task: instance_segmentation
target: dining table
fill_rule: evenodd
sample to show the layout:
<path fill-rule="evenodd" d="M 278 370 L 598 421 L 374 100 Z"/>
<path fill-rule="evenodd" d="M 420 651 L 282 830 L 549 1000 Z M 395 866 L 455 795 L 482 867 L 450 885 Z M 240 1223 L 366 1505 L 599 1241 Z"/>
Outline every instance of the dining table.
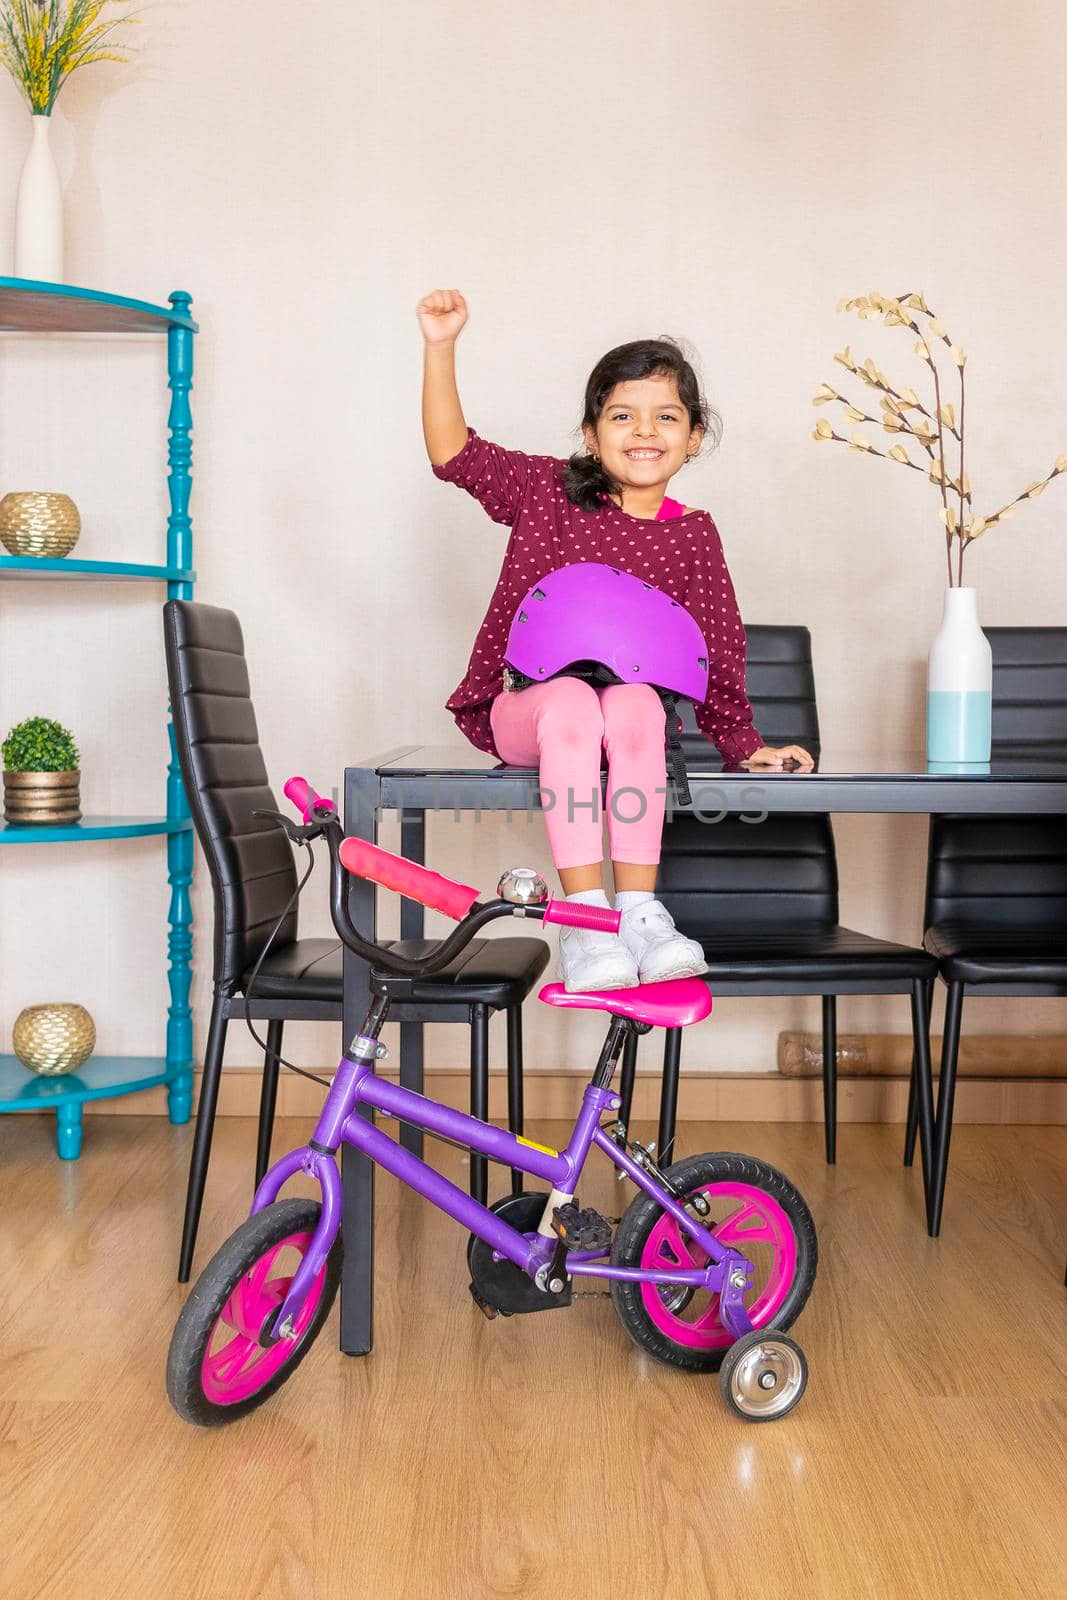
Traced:
<path fill-rule="evenodd" d="M 685 752 L 691 809 L 711 826 L 719 816 L 741 814 L 756 825 L 770 813 L 859 813 L 1011 815 L 1067 813 L 1067 747 L 1036 746 L 1031 753 L 1016 747 L 983 763 L 929 763 L 922 751 L 880 749 L 854 753 L 823 743 L 813 768 L 760 769 L 725 765 L 711 745 Z M 534 817 L 540 807 L 540 785 L 536 769 L 508 766 L 467 744 L 440 746 L 408 743 L 358 761 L 344 771 L 343 818 L 345 833 L 375 843 L 384 814 L 398 814 L 401 855 L 425 863 L 427 813 L 452 813 L 456 820 L 493 812 Z M 368 1354 L 373 1346 L 374 1264 L 374 1163 L 346 1143 L 342 1153 L 344 1254 L 340 1295 L 340 1347 L 348 1355 Z M 346 947 L 343 954 L 344 1039 L 357 1034 L 369 1001 L 368 965 Z M 409 1005 L 400 1024 L 399 1070 L 402 1084 L 419 1091 L 423 1084 L 423 1015 Z M 378 939 L 378 888 L 372 881 L 350 876 L 348 890 L 350 915 L 365 938 Z M 424 937 L 424 907 L 404 897 L 400 912 L 400 939 Z M 418 1130 L 404 1130 L 410 1148 L 418 1149 Z"/>

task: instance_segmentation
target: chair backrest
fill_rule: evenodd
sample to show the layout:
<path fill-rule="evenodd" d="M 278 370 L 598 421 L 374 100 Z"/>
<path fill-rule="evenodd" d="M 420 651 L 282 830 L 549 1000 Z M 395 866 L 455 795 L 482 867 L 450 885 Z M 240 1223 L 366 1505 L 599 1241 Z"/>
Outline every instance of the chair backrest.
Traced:
<path fill-rule="evenodd" d="M 1067 627 L 999 627 L 985 629 L 993 654 L 992 746 L 995 754 L 1038 754 L 1052 747 L 1067 749 Z"/>
<path fill-rule="evenodd" d="M 164 638 L 173 725 L 181 771 L 197 834 L 208 862 L 214 894 L 214 982 L 223 992 L 232 993 L 240 978 L 256 960 L 296 886 L 297 876 L 291 846 L 281 828 L 250 815 L 254 809 L 280 809 L 270 787 L 259 743 L 240 625 L 234 612 L 196 602 L 173 600 L 164 605 Z M 297 937 L 297 911 L 295 906 L 278 932 L 273 949 L 289 944 Z"/>
<path fill-rule="evenodd" d="M 656 892 L 685 933 L 698 939 L 740 924 L 755 928 L 771 926 L 785 934 L 805 927 L 831 925 L 838 921 L 838 876 L 831 821 L 824 815 L 778 814 L 757 822 L 733 814 L 711 822 L 689 815 L 677 815 L 665 828 Z M 810 635 L 805 626 L 747 626 L 747 686 L 756 726 L 769 744 L 800 743 L 818 756 L 820 742 Z M 708 745 L 697 729 L 690 705 L 682 704 L 683 746 L 692 755 Z M 713 815 L 710 804 L 701 807 L 704 815 Z"/>
<path fill-rule="evenodd" d="M 769 745 L 799 743 L 818 757 L 820 737 L 809 629 L 802 626 L 774 625 L 747 625 L 745 629 L 747 649 L 746 684 L 756 726 Z M 708 744 L 696 725 L 692 704 L 684 701 L 678 705 L 683 728 L 680 742 L 687 755 L 706 753 Z"/>
<path fill-rule="evenodd" d="M 931 817 L 927 868 L 925 924 L 951 922 L 1055 933 L 1067 938 L 1067 819 L 1058 815 L 970 816 L 952 814 Z M 1067 749 L 1067 628 L 986 628 L 993 652 L 993 754 L 1037 758 L 1055 748 Z"/>

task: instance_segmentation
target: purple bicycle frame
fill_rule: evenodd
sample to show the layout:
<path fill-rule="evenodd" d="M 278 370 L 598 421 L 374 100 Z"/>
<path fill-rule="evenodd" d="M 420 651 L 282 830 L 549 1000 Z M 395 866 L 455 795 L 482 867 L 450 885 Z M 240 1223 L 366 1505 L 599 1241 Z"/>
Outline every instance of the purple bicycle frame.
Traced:
<path fill-rule="evenodd" d="M 322 1197 L 321 1215 L 308 1248 L 264 1339 L 268 1343 L 286 1335 L 336 1239 L 342 1212 L 342 1185 L 334 1154 L 342 1141 L 357 1148 L 533 1278 L 553 1258 L 557 1237 L 520 1232 L 374 1126 L 358 1109 L 362 1104 L 444 1137 L 546 1182 L 565 1195 L 575 1194 L 590 1147 L 596 1144 L 633 1182 L 670 1214 L 709 1259 L 706 1267 L 671 1270 L 613 1267 L 593 1252 L 568 1252 L 565 1271 L 570 1275 L 703 1288 L 720 1297 L 720 1318 L 736 1339 L 753 1330 L 742 1300 L 753 1281 L 753 1265 L 739 1253 L 725 1247 L 622 1148 L 600 1125 L 603 1113 L 620 1108 L 620 1097 L 610 1089 L 587 1084 L 579 1114 L 566 1148 L 554 1154 L 496 1127 L 376 1076 L 369 1061 L 344 1057 L 336 1070 L 311 1143 L 291 1152 L 272 1165 L 258 1186 L 251 1209 L 252 1216 L 273 1202 L 287 1180 L 300 1170 L 318 1181 Z M 377 1041 L 361 1036 L 354 1044 L 377 1047 Z"/>

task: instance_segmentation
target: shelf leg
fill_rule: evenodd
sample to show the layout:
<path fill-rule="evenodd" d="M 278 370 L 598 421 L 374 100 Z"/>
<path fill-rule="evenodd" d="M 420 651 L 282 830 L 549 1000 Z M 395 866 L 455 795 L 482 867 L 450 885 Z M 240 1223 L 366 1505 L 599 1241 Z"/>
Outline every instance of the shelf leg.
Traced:
<path fill-rule="evenodd" d="M 171 1124 L 186 1124 L 191 1116 L 193 1053 L 192 1016 L 189 1001 L 191 982 L 192 924 L 190 890 L 193 860 L 193 838 L 191 829 L 168 835 L 168 873 L 172 892 L 169 911 L 168 976 L 171 999 L 168 1013 L 166 1054 L 168 1072 L 173 1074 L 168 1087 L 168 1111 Z M 191 570 L 193 558 L 192 524 L 189 509 L 192 481 L 192 416 L 189 398 L 193 383 L 194 335 L 187 327 L 171 326 L 168 333 L 167 367 L 171 400 L 168 418 L 168 494 L 170 505 L 167 528 L 167 561 L 172 568 Z M 178 762 L 173 726 L 168 724 L 171 756 L 167 784 L 167 818 L 188 820 L 190 813 Z M 168 583 L 168 599 L 192 599 L 192 583 Z M 174 309 L 188 314 L 192 298 L 184 291 L 176 291 L 169 298 Z"/>
<path fill-rule="evenodd" d="M 56 1109 L 57 1125 L 57 1151 L 62 1160 L 76 1160 L 80 1157 L 82 1142 L 82 1126 L 83 1106 L 81 1101 L 59 1103 Z"/>
<path fill-rule="evenodd" d="M 168 874 L 171 891 L 168 940 L 170 1003 L 168 1012 L 166 1056 L 168 1073 L 173 1073 L 168 1086 L 168 1112 L 170 1123 L 177 1125 L 188 1123 L 191 1115 L 193 1068 L 192 1014 L 189 1000 L 191 984 L 192 924 L 190 888 L 193 862 L 193 836 L 191 830 L 168 834 Z M 167 785 L 168 815 L 171 819 L 188 817 L 189 812 L 178 763 L 173 725 L 168 724 L 171 754 Z"/>

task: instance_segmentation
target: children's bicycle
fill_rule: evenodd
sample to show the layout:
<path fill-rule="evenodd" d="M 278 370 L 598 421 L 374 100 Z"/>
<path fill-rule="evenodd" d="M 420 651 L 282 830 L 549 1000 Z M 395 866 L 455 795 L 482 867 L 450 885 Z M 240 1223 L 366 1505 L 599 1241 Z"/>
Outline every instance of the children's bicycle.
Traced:
<path fill-rule="evenodd" d="M 768 1422 L 791 1412 L 807 1386 L 807 1360 L 787 1333 L 808 1300 L 817 1270 L 817 1239 L 810 1212 L 798 1190 L 777 1169 L 750 1156 L 726 1153 L 693 1155 L 661 1171 L 652 1154 L 609 1119 L 621 1104 L 611 1082 L 628 1036 L 698 1022 L 711 1012 L 711 993 L 701 979 L 682 979 L 617 991 L 570 993 L 554 982 L 539 991 L 546 1004 L 602 1010 L 611 1015 L 607 1035 L 567 1146 L 558 1151 L 466 1115 L 375 1075 L 389 998 L 376 998 L 337 1067 L 311 1141 L 275 1162 L 257 1188 L 250 1215 L 214 1255 L 191 1289 L 172 1336 L 166 1374 L 168 1397 L 184 1420 L 209 1427 L 236 1421 L 263 1403 L 297 1370 L 328 1316 L 340 1279 L 342 1192 L 336 1156 L 343 1141 L 353 1145 L 469 1230 L 467 1256 L 473 1301 L 489 1319 L 570 1306 L 575 1278 L 607 1279 L 618 1319 L 642 1351 L 683 1371 L 718 1372 L 725 1403 L 745 1421 Z M 618 912 L 550 898 L 543 878 L 529 868 L 505 873 L 494 900 L 479 904 L 476 890 L 343 833 L 336 809 L 295 777 L 284 791 L 303 813 L 303 824 L 267 811 L 296 844 L 326 839 L 331 862 L 331 910 L 338 934 L 351 950 L 380 968 L 421 977 L 446 967 L 485 924 L 507 915 L 616 932 Z M 362 937 L 351 920 L 347 902 L 348 873 L 368 878 L 448 914 L 459 926 L 423 958 L 403 958 Z M 550 1189 L 511 1195 L 487 1208 L 382 1132 L 360 1108 L 372 1108 L 523 1172 Z M 617 1226 L 577 1200 L 580 1177 L 593 1144 L 639 1189 Z M 278 1197 L 284 1185 L 298 1171 L 318 1180 L 322 1200 Z"/>

